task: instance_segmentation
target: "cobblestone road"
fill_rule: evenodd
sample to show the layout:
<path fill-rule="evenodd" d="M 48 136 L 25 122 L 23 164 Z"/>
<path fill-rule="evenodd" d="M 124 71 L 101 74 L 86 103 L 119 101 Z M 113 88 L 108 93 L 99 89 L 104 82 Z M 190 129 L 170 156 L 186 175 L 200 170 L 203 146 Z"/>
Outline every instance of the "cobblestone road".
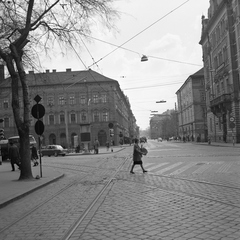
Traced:
<path fill-rule="evenodd" d="M 66 160 L 52 158 L 46 165 L 62 171 L 66 174 L 64 178 L 45 187 L 11 204 L 0 210 L 0 240 L 53 240 L 57 239 L 62 240 L 68 239 L 95 240 L 103 239 L 124 240 L 132 239 L 167 240 L 240 240 L 240 178 L 237 172 L 232 173 L 238 163 L 234 162 L 228 163 L 218 159 L 213 163 L 206 157 L 206 161 L 188 162 L 183 163 L 181 159 L 171 163 L 164 156 L 162 162 L 154 165 L 150 162 L 145 162 L 149 170 L 148 174 L 142 174 L 137 167 L 135 174 L 129 174 L 129 168 L 132 159 L 125 159 L 131 153 L 131 149 L 127 149 L 121 153 L 103 157 L 80 160 L 75 158 Z M 120 170 L 116 171 L 121 166 Z"/>

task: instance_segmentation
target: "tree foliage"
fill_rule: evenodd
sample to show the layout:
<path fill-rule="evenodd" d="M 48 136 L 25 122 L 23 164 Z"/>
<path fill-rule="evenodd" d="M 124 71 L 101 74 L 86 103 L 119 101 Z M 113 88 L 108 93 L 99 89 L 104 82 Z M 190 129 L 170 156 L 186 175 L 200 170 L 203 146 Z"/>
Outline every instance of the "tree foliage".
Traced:
<path fill-rule="evenodd" d="M 43 0 L 39 1 L 29 0 L 0 0 L 0 58 L 5 64 L 10 75 L 12 94 L 12 104 L 13 114 L 20 138 L 20 152 L 22 165 L 21 170 L 20 179 L 28 179 L 32 178 L 30 159 L 29 137 L 30 117 L 30 110 L 29 91 L 26 79 L 25 68 L 29 66 L 37 68 L 41 62 L 37 61 L 39 52 L 48 54 L 49 50 L 58 44 L 62 50 L 68 48 L 72 48 L 81 41 L 81 37 L 91 34 L 91 28 L 100 22 L 110 29 L 113 25 L 118 13 L 113 9 L 113 0 Z M 20 109 L 19 101 L 21 96 L 23 104 L 23 109 Z"/>

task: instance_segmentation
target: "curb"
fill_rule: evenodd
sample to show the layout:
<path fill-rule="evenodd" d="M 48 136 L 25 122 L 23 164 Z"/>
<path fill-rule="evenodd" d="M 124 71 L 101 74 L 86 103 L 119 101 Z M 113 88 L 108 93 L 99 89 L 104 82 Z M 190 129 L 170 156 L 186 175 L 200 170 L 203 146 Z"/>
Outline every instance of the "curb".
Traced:
<path fill-rule="evenodd" d="M 27 191 L 23 193 L 18 195 L 18 196 L 12 198 L 2 203 L 0 203 L 0 209 L 10 204 L 11 203 L 24 197 L 41 188 L 47 186 L 47 185 L 59 180 L 60 178 L 64 177 L 64 174 L 61 174 L 61 175 L 55 178 L 44 183 L 43 184 L 33 188 L 32 189 Z"/>

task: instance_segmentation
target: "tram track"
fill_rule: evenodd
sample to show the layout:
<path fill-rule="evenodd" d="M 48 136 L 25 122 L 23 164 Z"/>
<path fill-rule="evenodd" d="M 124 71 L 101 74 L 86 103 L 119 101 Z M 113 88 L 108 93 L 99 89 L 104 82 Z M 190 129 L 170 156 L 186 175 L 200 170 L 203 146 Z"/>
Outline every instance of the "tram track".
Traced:
<path fill-rule="evenodd" d="M 94 206 L 106 190 L 113 180 L 117 174 L 129 159 L 129 157 L 126 157 L 126 158 L 123 162 L 116 170 L 109 179 L 105 185 L 96 197 L 91 203 L 87 209 L 85 209 L 84 213 L 83 213 L 66 233 L 62 239 L 60 240 L 69 240 L 76 230 L 80 225 L 83 221 Z"/>
<path fill-rule="evenodd" d="M 12 228 L 17 224 L 36 212 L 42 208 L 43 206 L 52 201 L 59 196 L 75 185 L 80 184 L 87 185 L 88 180 L 85 178 L 90 175 L 88 174 L 100 168 L 96 168 L 90 167 L 93 171 L 85 171 L 73 169 L 70 168 L 70 169 L 62 167 L 62 169 L 70 170 L 74 170 L 79 172 L 83 172 L 86 174 L 85 175 L 73 181 L 69 184 L 68 184 L 58 191 L 51 196 L 47 198 L 29 210 L 20 215 L 17 219 L 11 221 L 4 226 L 0 229 L 0 234 L 2 234 Z M 77 219 L 71 227 L 66 232 L 66 233 L 62 239 L 68 239 L 74 231 L 75 228 L 80 225 L 89 212 L 97 202 L 99 199 L 103 194 L 111 183 L 116 175 L 120 170 L 124 164 L 128 161 L 129 157 L 125 157 L 122 162 L 122 163 L 118 165 L 114 172 L 113 169 L 106 169 L 111 172 L 111 175 L 107 180 L 105 175 L 102 181 L 97 181 L 94 183 L 99 185 L 101 183 L 103 186 L 101 190 L 79 217 Z M 91 187 L 90 184 L 89 187 Z M 99 176 L 101 175 L 100 173 Z"/>

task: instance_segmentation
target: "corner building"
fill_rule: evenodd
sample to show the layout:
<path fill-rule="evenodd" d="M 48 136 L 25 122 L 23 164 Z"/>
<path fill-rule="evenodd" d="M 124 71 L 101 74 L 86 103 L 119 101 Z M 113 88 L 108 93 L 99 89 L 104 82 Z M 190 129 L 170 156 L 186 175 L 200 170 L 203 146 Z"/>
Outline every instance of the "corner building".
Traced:
<path fill-rule="evenodd" d="M 239 90 L 239 76 L 240 44 L 240 2 L 236 0 L 211 0 L 209 9 L 208 10 L 208 18 L 202 17 L 202 33 L 200 43 L 202 45 L 204 69 L 205 85 L 207 111 L 208 135 L 211 137 L 212 141 L 219 141 L 228 142 L 233 141 L 240 142 L 240 131 Z"/>
<path fill-rule="evenodd" d="M 207 134 L 206 113 L 205 93 L 204 84 L 204 79 L 203 68 L 191 75 L 190 75 L 184 83 L 178 90 L 176 93 L 177 94 L 178 108 L 178 128 L 179 137 L 184 138 L 189 141 L 206 141 L 208 133 Z"/>
<path fill-rule="evenodd" d="M 73 148 L 82 143 L 81 134 L 85 128 L 90 132 L 90 137 L 89 146 L 91 147 L 95 139 L 99 140 L 101 146 L 105 146 L 107 141 L 113 141 L 114 145 L 118 145 L 121 139 L 126 143 L 137 136 L 137 129 L 136 120 L 131 110 L 131 107 L 128 99 L 120 88 L 119 83 L 115 80 L 106 77 L 92 70 L 80 71 L 72 71 L 66 68 L 66 72 L 58 72 L 54 69 L 51 73 L 48 69 L 45 73 L 35 73 L 31 71 L 27 75 L 27 79 L 29 87 L 31 106 L 35 104 L 34 98 L 37 94 L 42 98 L 40 102 L 45 108 L 45 114 L 42 120 L 45 126 L 45 130 L 42 136 L 42 145 L 55 144 L 59 144 L 65 147 Z M 10 79 L 1 80 L 1 92 L 5 94 L 0 94 L 0 108 L 1 110 L 0 117 L 4 119 L 5 137 L 9 137 L 17 134 L 17 130 L 14 122 L 11 105 L 11 96 Z M 30 133 L 36 136 L 34 128 L 36 120 L 32 117 Z M 114 135 L 110 138 L 109 129 L 109 123 L 113 123 Z"/>

